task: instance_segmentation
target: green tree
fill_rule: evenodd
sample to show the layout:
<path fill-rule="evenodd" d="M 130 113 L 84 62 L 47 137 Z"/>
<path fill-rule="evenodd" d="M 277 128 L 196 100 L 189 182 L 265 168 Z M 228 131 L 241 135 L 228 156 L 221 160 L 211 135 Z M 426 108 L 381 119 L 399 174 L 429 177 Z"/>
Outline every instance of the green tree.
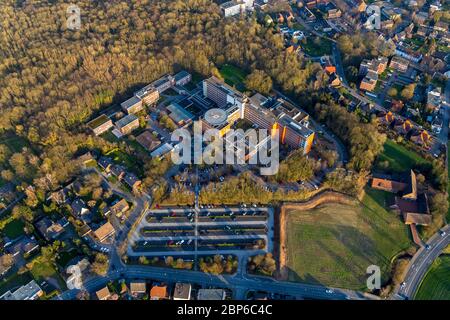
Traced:
<path fill-rule="evenodd" d="M 271 77 L 264 72 L 264 71 L 256 69 L 246 77 L 245 81 L 245 85 L 248 89 L 257 91 L 263 94 L 269 94 L 272 89 L 272 85 L 273 85 Z"/>

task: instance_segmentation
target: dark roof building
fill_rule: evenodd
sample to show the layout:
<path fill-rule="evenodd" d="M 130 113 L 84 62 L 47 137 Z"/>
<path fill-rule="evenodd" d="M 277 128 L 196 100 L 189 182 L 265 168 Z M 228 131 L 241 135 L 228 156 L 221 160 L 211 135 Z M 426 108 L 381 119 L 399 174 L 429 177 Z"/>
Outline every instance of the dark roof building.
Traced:
<path fill-rule="evenodd" d="M 36 226 L 39 231 L 48 241 L 53 240 L 60 236 L 64 231 L 64 229 L 60 224 L 55 222 L 51 220 L 47 217 L 44 217 L 36 223 Z"/>

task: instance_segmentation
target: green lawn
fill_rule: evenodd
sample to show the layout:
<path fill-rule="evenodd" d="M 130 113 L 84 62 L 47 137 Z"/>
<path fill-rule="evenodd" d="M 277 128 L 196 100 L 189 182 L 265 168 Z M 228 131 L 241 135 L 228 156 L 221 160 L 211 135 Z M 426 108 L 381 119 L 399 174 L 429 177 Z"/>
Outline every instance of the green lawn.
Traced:
<path fill-rule="evenodd" d="M 244 84 L 244 83 L 247 73 L 245 72 L 240 68 L 233 66 L 234 65 L 225 64 L 225 65 L 221 67 L 219 71 L 227 84 L 233 87 L 242 92 L 247 90 Z"/>
<path fill-rule="evenodd" d="M 120 164 L 126 167 L 131 170 L 138 168 L 137 164 L 134 158 L 133 157 L 118 149 L 115 149 L 105 154 L 110 157 L 118 164 Z"/>
<path fill-rule="evenodd" d="M 39 283 L 43 281 L 46 281 L 52 284 L 55 280 L 63 290 L 66 286 L 64 281 L 59 274 L 52 263 L 50 261 L 46 261 L 41 255 L 32 261 L 33 266 L 30 272 L 35 280 Z"/>
<path fill-rule="evenodd" d="M 438 258 L 435 261 L 432 265 L 421 284 L 417 293 L 414 299 L 421 300 L 450 300 L 450 255 L 443 255 Z"/>
<path fill-rule="evenodd" d="M 17 238 L 22 235 L 24 234 L 24 223 L 20 220 L 16 219 L 12 219 L 11 221 L 6 224 L 2 230 L 2 231 L 8 238 L 13 239 Z"/>
<path fill-rule="evenodd" d="M 384 150 L 378 157 L 375 165 L 375 169 L 388 170 L 395 172 L 401 172 L 414 168 L 417 164 L 424 163 L 428 162 L 417 153 L 409 150 L 403 146 L 396 143 L 392 140 L 388 139 L 384 145 Z M 380 163 L 388 160 L 389 164 L 388 168 L 384 168 L 380 166 Z"/>
<path fill-rule="evenodd" d="M 78 254 L 77 250 L 73 249 L 69 251 L 64 251 L 60 253 L 58 258 L 57 261 L 58 265 L 62 267 L 62 268 L 66 268 L 69 262 L 74 258 L 78 256 Z"/>
<path fill-rule="evenodd" d="M 119 143 L 120 141 L 112 132 L 112 130 L 108 130 L 108 131 L 104 133 L 101 135 L 100 136 L 107 141 L 113 143 Z"/>
<path fill-rule="evenodd" d="M 0 138 L 0 144 L 4 144 L 7 145 L 10 150 L 15 153 L 17 152 L 21 152 L 23 147 L 27 147 L 28 143 L 24 138 L 17 136 L 13 134 L 7 134 L 2 138 Z"/>
<path fill-rule="evenodd" d="M 299 43 L 302 48 L 306 54 L 307 54 L 314 57 L 319 57 L 325 55 L 330 55 L 332 51 L 331 45 L 331 41 L 325 38 L 317 38 L 319 37 L 313 38 L 309 37 L 306 39 L 306 43 L 302 42 Z"/>
<path fill-rule="evenodd" d="M 26 272 L 21 274 L 15 273 L 14 273 L 7 277 L 0 279 L 0 296 L 9 290 L 12 291 L 28 283 L 33 279 L 30 273 Z"/>
<path fill-rule="evenodd" d="M 379 265 L 382 273 L 382 283 L 390 277 L 392 259 L 400 252 L 408 248 L 411 244 L 407 228 L 396 215 L 388 211 L 383 207 L 392 195 L 381 191 L 367 190 L 362 203 L 357 202 L 353 205 L 329 204 L 323 205 L 311 210 L 302 211 L 296 210 L 290 212 L 287 224 L 287 266 L 289 270 L 289 280 L 321 284 L 349 289 L 366 290 L 366 271 L 369 265 Z"/>

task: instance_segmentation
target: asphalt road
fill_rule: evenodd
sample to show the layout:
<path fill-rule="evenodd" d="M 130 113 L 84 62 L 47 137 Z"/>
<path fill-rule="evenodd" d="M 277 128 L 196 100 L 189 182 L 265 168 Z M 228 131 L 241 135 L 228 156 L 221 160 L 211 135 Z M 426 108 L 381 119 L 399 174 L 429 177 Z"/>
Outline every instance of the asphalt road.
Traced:
<path fill-rule="evenodd" d="M 84 284 L 84 289 L 90 292 L 98 290 L 111 280 L 120 279 L 125 279 L 129 281 L 137 279 L 145 279 L 169 282 L 185 282 L 196 283 L 205 286 L 210 286 L 226 288 L 230 288 L 239 293 L 233 297 L 236 299 L 244 299 L 243 294 L 248 290 L 259 290 L 267 292 L 289 295 L 299 298 L 314 299 L 340 300 L 349 299 L 366 299 L 370 298 L 362 293 L 349 290 L 331 288 L 319 285 L 313 285 L 290 282 L 281 282 L 268 278 L 253 276 L 246 276 L 243 272 L 233 275 L 215 275 L 207 274 L 202 272 L 143 266 L 128 266 L 111 272 L 105 277 L 97 277 L 90 280 Z M 67 290 L 56 299 L 65 300 L 75 299 L 79 290 Z"/>
<path fill-rule="evenodd" d="M 400 288 L 397 292 L 402 298 L 413 299 L 426 273 L 433 262 L 450 243 L 450 225 L 446 225 L 443 229 L 447 234 L 443 237 L 438 233 L 433 236 L 426 244 L 431 248 L 427 249 L 424 247 L 420 248 L 418 252 L 414 256 L 409 265 L 404 281 L 404 286 Z"/>

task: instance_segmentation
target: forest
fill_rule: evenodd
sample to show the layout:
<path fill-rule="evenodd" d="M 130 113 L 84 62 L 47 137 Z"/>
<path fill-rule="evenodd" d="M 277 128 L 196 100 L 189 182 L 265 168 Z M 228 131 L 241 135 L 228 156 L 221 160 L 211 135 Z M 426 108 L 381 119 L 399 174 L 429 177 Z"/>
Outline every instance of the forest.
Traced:
<path fill-rule="evenodd" d="M 164 74 L 184 69 L 203 76 L 218 75 L 218 68 L 225 63 L 233 64 L 249 71 L 262 70 L 283 90 L 296 94 L 322 87 L 326 80 L 320 66 L 306 62 L 296 55 L 286 53 L 280 36 L 257 23 L 256 18 L 223 19 L 218 6 L 209 0 L 182 0 L 172 1 L 126 0 L 101 1 L 83 0 L 77 1 L 81 15 L 81 29 L 71 31 L 67 26 L 69 1 L 28 1 L 4 0 L 0 5 L 0 107 L 2 114 L 0 121 L 0 135 L 5 138 L 0 140 L 0 168 L 2 180 L 33 184 L 41 190 L 53 190 L 77 172 L 76 156 L 88 149 L 96 149 L 105 152 L 114 148 L 114 144 L 89 134 L 85 123 L 101 110 L 121 102 L 136 88 L 157 79 Z M 23 140 L 23 146 L 14 149 L 6 141 Z M 266 80 L 261 83 L 266 86 L 271 81 Z"/>

